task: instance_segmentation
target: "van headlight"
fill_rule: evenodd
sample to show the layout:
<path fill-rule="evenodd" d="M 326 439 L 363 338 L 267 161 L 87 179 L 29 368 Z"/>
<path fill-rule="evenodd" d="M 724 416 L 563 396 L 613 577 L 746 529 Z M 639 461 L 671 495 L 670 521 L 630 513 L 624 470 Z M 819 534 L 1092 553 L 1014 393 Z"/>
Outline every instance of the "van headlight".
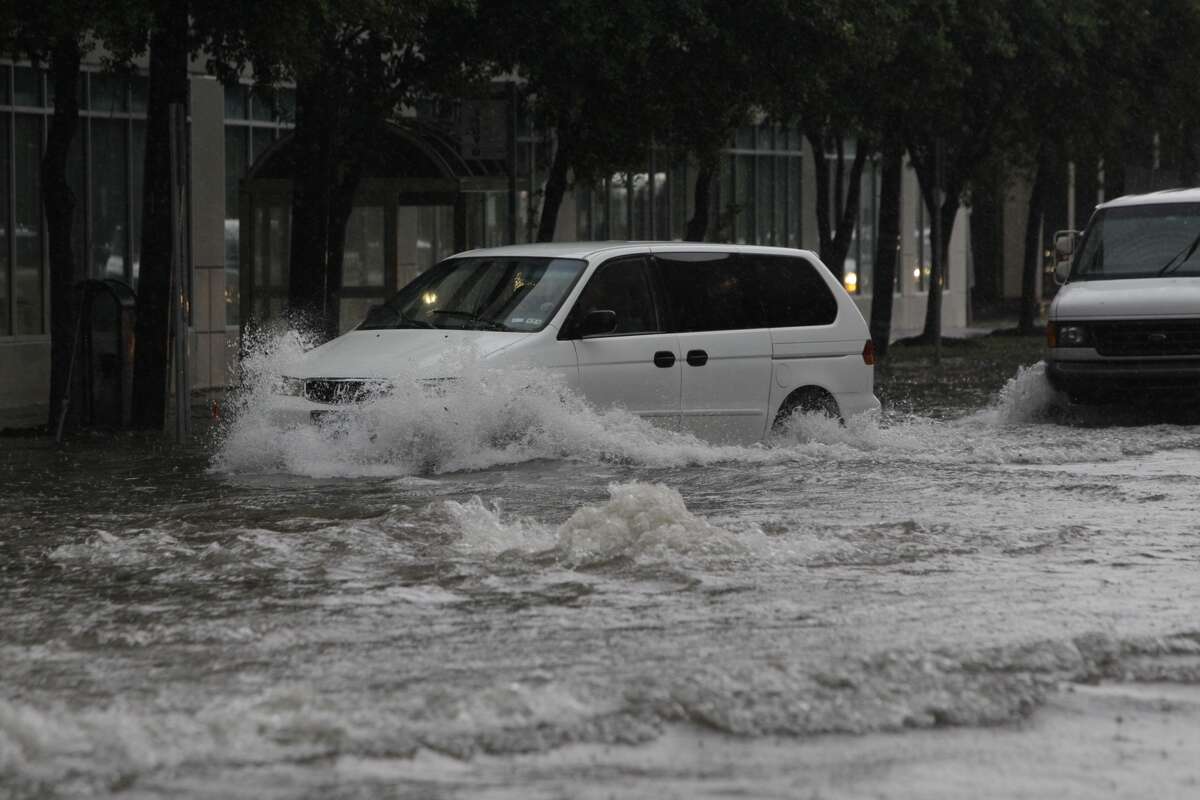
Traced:
<path fill-rule="evenodd" d="M 302 379 L 284 376 L 277 382 L 275 389 L 275 393 L 281 395 L 302 397 L 305 393 L 305 381 Z"/>
<path fill-rule="evenodd" d="M 1086 326 L 1078 324 L 1050 323 L 1047 327 L 1047 341 L 1050 347 L 1082 347 L 1088 343 L 1088 336 Z"/>

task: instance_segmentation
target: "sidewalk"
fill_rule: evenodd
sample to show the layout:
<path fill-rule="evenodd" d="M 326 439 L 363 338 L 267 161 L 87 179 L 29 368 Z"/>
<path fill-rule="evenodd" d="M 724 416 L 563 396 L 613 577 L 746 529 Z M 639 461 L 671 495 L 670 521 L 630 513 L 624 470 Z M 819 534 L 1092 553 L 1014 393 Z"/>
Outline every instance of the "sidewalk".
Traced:
<path fill-rule="evenodd" d="M 48 413 L 48 406 L 44 404 L 6 408 L 0 408 L 0 433 L 9 430 L 24 430 L 38 427 L 46 424 Z"/>

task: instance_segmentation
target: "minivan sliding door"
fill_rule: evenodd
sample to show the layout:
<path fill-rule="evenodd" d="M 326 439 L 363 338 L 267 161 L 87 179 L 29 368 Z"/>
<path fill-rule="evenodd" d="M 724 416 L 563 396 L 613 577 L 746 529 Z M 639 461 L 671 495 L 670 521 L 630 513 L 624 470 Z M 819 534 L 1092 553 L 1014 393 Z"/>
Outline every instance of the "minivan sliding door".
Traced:
<path fill-rule="evenodd" d="M 720 443 L 754 442 L 764 436 L 772 370 L 772 345 L 770 331 L 766 328 L 763 300 L 752 265 L 737 254 L 669 252 L 654 255 L 665 287 L 683 360 L 681 390 L 681 428 L 709 441 Z"/>

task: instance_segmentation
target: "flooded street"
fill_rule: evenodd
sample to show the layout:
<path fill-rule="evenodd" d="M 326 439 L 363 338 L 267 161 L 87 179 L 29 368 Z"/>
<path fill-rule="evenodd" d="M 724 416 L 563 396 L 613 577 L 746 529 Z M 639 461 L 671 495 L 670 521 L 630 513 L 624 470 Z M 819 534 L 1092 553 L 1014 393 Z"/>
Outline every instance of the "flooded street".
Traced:
<path fill-rule="evenodd" d="M 270 426 L 265 391 L 250 392 L 245 414 L 185 451 L 143 437 L 79 435 L 62 450 L 33 437 L 0 439 L 0 796 L 168 797 L 722 797 L 1197 796 L 1200 715 L 1200 494 L 1200 425 L 1172 420 L 1145 424 L 1049 410 L 1054 402 L 1036 365 L 981 405 L 891 410 L 878 420 L 801 418 L 767 445 L 715 448 L 614 411 L 603 415 L 526 377 L 482 395 L 470 382 L 418 398 L 377 402 L 343 427 L 282 432 Z"/>

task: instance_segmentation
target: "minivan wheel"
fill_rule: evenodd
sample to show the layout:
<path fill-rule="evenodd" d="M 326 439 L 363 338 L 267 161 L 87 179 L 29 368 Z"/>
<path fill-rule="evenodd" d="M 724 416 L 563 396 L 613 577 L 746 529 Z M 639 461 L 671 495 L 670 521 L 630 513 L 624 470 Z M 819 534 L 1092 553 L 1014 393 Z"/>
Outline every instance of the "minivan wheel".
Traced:
<path fill-rule="evenodd" d="M 791 416 L 798 411 L 805 413 L 819 413 L 829 418 L 841 420 L 840 410 L 834 397 L 824 390 L 814 387 L 806 387 L 797 390 L 790 394 L 781 405 L 772 426 L 772 431 L 777 432 L 782 430 Z"/>

